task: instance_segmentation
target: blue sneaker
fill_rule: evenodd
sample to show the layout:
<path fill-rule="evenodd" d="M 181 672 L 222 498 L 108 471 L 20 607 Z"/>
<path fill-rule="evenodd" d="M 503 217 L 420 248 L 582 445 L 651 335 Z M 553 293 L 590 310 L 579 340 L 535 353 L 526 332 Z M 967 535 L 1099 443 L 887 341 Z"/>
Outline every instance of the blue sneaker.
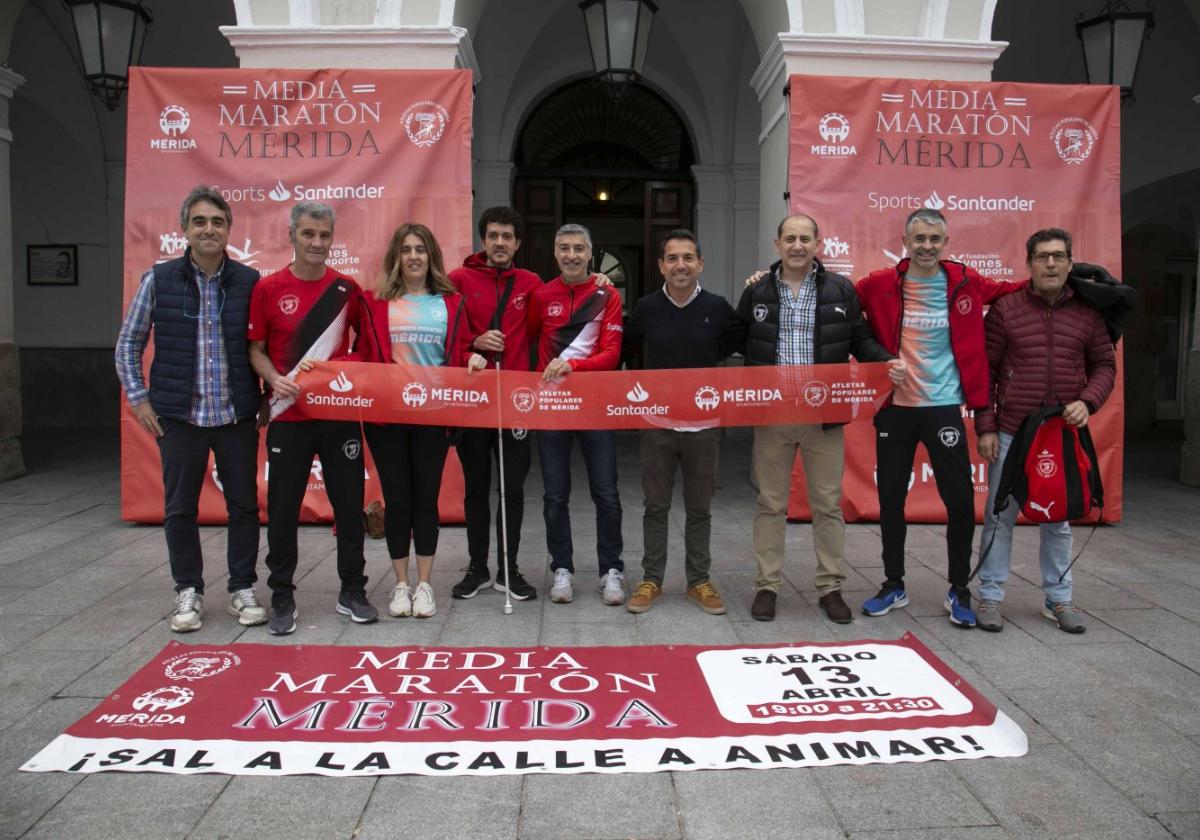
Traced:
<path fill-rule="evenodd" d="M 966 628 L 974 628 L 977 622 L 975 613 L 970 606 L 970 593 L 965 594 L 960 598 L 954 587 L 951 587 L 946 597 L 945 606 L 949 614 L 949 620 L 952 624 Z"/>
<path fill-rule="evenodd" d="M 885 585 L 876 596 L 864 602 L 862 606 L 862 611 L 865 615 L 878 617 L 885 615 L 893 609 L 899 609 L 907 606 L 909 602 L 903 586 L 889 586 Z"/>

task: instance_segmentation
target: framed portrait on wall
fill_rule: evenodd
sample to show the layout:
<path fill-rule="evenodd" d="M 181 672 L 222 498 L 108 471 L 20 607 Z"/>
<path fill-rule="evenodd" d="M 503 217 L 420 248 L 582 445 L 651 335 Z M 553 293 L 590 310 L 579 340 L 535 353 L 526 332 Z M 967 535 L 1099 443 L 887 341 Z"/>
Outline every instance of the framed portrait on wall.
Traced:
<path fill-rule="evenodd" d="M 78 285 L 78 269 L 77 246 L 73 244 L 27 245 L 27 284 L 45 286 Z"/>

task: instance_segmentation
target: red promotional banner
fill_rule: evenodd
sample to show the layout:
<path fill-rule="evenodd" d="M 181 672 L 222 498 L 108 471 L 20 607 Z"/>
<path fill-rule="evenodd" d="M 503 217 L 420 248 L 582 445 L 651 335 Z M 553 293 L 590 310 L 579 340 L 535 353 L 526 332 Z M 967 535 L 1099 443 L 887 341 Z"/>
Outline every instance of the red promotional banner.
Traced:
<path fill-rule="evenodd" d="M 1018 726 L 909 633 L 899 640 L 725 646 L 455 648 L 237 644 L 208 649 L 171 642 L 122 686 L 22 767 L 25 771 L 207 773 L 262 775 L 498 775 L 536 773 L 615 773 L 748 767 L 754 769 L 1024 756 L 1028 740 Z"/>
<path fill-rule="evenodd" d="M 876 404 L 891 390 L 886 365 L 881 363 L 776 367 L 768 366 L 574 373 L 553 382 L 543 381 L 541 373 L 487 370 L 471 373 L 461 368 L 322 362 L 295 379 L 302 390 L 296 408 L 312 418 L 492 428 L 553 429 L 631 429 L 653 427 L 683 429 L 797 423 L 845 423 L 873 416 Z"/>
<path fill-rule="evenodd" d="M 1029 235 L 1040 228 L 1061 227 L 1072 233 L 1076 259 L 1102 265 L 1120 277 L 1119 96 L 1116 88 L 1090 85 L 1070 86 L 1015 83 L 978 83 L 907 79 L 793 76 L 790 81 L 790 211 L 810 214 L 820 223 L 821 259 L 828 269 L 857 280 L 906 256 L 901 238 L 906 217 L 921 206 L 939 210 L 947 216 L 949 242 L 943 258 L 963 262 L 990 278 L 1020 282 L 1028 280 L 1024 244 Z M 1118 379 L 1112 395 L 1091 422 L 1105 490 L 1104 521 L 1120 521 L 1122 500 L 1123 380 L 1118 360 Z M 847 430 L 843 507 L 848 521 L 878 519 L 873 431 L 862 423 Z M 908 522 L 945 522 L 926 453 L 919 447 L 907 507 Z M 797 464 L 788 516 L 809 520 L 803 473 Z M 981 519 L 987 491 L 986 466 L 976 454 L 973 466 L 977 514 Z M 974 455 L 973 420 L 966 423 Z"/>
<path fill-rule="evenodd" d="M 124 284 L 127 305 L 143 273 L 154 264 L 182 256 L 186 247 L 179 220 L 181 201 L 197 183 L 216 187 L 232 207 L 229 255 L 267 275 L 289 264 L 292 254 L 287 235 L 290 208 L 299 201 L 319 201 L 335 208 L 336 222 L 329 266 L 370 290 L 375 284 L 385 248 L 394 229 L 406 220 L 425 223 L 438 235 L 448 266 L 459 264 L 471 247 L 471 75 L 469 71 L 206 69 L 131 68 L 128 115 Z M 132 521 L 157 522 L 162 520 L 161 474 L 156 446 L 126 408 L 122 416 L 122 516 Z M 448 461 L 441 506 L 442 521 L 462 521 L 462 477 L 455 458 Z M 301 516 L 306 522 L 332 519 L 316 464 Z M 199 517 L 205 524 L 225 521 L 224 503 L 215 480 L 204 484 Z M 368 464 L 368 499 L 381 497 L 372 466 Z M 265 497 L 263 460 L 260 454 L 260 500 Z"/>

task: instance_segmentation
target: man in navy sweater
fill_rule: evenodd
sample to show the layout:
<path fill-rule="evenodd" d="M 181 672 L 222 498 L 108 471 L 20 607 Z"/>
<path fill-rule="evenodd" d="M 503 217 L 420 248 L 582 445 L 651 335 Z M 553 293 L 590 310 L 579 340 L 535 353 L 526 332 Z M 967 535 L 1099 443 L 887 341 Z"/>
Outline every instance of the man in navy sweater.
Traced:
<path fill-rule="evenodd" d="M 685 509 L 685 561 L 688 598 L 709 614 L 724 614 L 726 605 L 709 578 L 711 527 L 710 505 L 714 494 L 720 443 L 720 428 L 641 429 L 639 435 L 645 500 L 643 523 L 644 541 L 643 580 L 626 604 L 629 612 L 642 613 L 650 609 L 661 593 L 667 554 L 669 514 L 676 470 L 682 471 Z M 700 288 L 699 277 L 703 270 L 702 252 L 693 232 L 679 228 L 667 234 L 657 265 L 665 280 L 661 293 L 651 293 L 639 299 L 625 329 L 624 346 L 627 353 L 642 351 L 644 368 L 657 369 L 714 367 L 731 354 L 741 350 L 745 339 L 745 327 L 726 299 Z"/>

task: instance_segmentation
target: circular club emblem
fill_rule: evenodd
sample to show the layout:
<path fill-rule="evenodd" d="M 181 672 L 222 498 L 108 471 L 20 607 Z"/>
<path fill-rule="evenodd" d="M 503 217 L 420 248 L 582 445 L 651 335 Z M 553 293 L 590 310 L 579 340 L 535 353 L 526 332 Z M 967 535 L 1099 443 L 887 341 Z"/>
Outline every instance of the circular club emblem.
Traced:
<path fill-rule="evenodd" d="M 829 387 L 823 382 L 814 380 L 805 384 L 802 390 L 803 398 L 808 406 L 815 408 L 825 404 L 829 396 Z"/>
<path fill-rule="evenodd" d="M 1046 479 L 1052 478 L 1058 471 L 1058 466 L 1056 462 L 1048 452 L 1043 451 L 1039 456 L 1035 464 L 1036 471 L 1039 476 Z"/>
<path fill-rule="evenodd" d="M 968 297 L 960 297 L 956 303 L 956 310 L 962 315 L 966 315 L 970 313 L 973 307 L 973 300 Z"/>
<path fill-rule="evenodd" d="M 433 320 L 444 324 L 447 320 L 447 313 L 444 305 L 439 305 L 432 308 L 432 313 L 431 313 Z"/>
<path fill-rule="evenodd" d="M 177 137 L 186 132 L 190 125 L 190 115 L 184 108 L 178 105 L 171 104 L 164 107 L 159 116 L 159 126 L 164 135 L 171 137 Z"/>
<path fill-rule="evenodd" d="M 343 445 L 342 450 L 345 457 L 349 460 L 355 460 L 359 457 L 361 450 L 361 442 L 355 439 L 349 439 Z"/>
<path fill-rule="evenodd" d="M 522 440 L 526 438 L 528 434 L 528 430 L 524 428 L 517 427 L 512 429 L 512 436 L 514 440 Z"/>
<path fill-rule="evenodd" d="M 194 698 L 194 691 L 189 688 L 181 686 L 167 686 L 143 693 L 132 701 L 133 708 L 140 711 L 159 712 L 174 709 L 187 704 Z"/>
<path fill-rule="evenodd" d="M 563 305 L 559 302 L 556 301 L 549 304 L 546 309 L 546 317 L 559 317 L 563 312 Z"/>
<path fill-rule="evenodd" d="M 299 298 L 295 295 L 290 294 L 284 296 L 279 299 L 278 304 L 280 311 L 285 315 L 291 316 L 299 309 Z"/>
<path fill-rule="evenodd" d="M 517 389 L 512 392 L 511 399 L 515 409 L 520 412 L 524 413 L 528 413 L 533 410 L 536 400 L 536 394 L 532 389 L 523 387 Z"/>
<path fill-rule="evenodd" d="M 752 312 L 754 319 L 758 322 L 764 321 L 768 313 L 768 307 L 764 304 L 758 304 L 753 307 Z"/>
<path fill-rule="evenodd" d="M 835 143 L 845 141 L 848 137 L 850 130 L 850 125 L 848 120 L 843 114 L 832 112 L 824 115 L 821 119 L 818 127 L 821 138 L 827 143 Z"/>
<path fill-rule="evenodd" d="M 428 391 L 422 383 L 410 382 L 403 387 L 402 392 L 402 399 L 405 405 L 412 407 L 418 407 L 423 405 L 427 401 Z"/>
<path fill-rule="evenodd" d="M 164 675 L 173 680 L 194 681 L 215 676 L 241 663 L 240 657 L 230 651 L 217 651 L 201 650 L 177 655 L 164 662 Z"/>
<path fill-rule="evenodd" d="M 439 141 L 449 120 L 449 115 L 445 108 L 435 101 L 424 100 L 410 105 L 403 113 L 402 120 L 407 136 L 414 145 L 423 148 L 431 147 Z"/>
<path fill-rule="evenodd" d="M 945 447 L 952 448 L 958 445 L 962 434 L 955 427 L 944 427 L 938 431 L 938 438 Z"/>
<path fill-rule="evenodd" d="M 515 309 L 519 311 L 524 309 L 527 299 L 527 295 L 522 294 L 514 297 L 512 300 L 512 304 Z"/>
<path fill-rule="evenodd" d="M 1098 136 L 1096 132 L 1089 122 L 1080 117 L 1069 117 L 1058 121 L 1051 130 L 1050 135 L 1056 151 L 1060 158 L 1068 164 L 1080 164 L 1090 156 Z"/>
<path fill-rule="evenodd" d="M 720 397 L 719 393 L 714 387 L 705 385 L 699 388 L 696 392 L 694 397 L 694 401 L 697 407 L 702 410 L 707 411 L 715 410 L 720 403 Z"/>

